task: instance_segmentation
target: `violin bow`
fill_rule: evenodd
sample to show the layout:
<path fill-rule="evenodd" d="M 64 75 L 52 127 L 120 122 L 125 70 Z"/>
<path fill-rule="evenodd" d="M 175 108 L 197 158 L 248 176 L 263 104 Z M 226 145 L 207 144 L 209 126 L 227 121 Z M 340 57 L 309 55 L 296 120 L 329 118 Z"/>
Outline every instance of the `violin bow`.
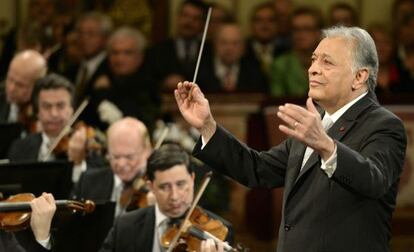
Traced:
<path fill-rule="evenodd" d="M 158 148 L 161 146 L 165 139 L 169 131 L 169 129 L 167 125 L 165 125 L 164 128 L 163 128 L 159 138 L 154 146 L 154 150 L 160 149 Z"/>
<path fill-rule="evenodd" d="M 184 220 L 181 225 L 176 235 L 169 246 L 167 252 L 172 252 L 178 241 L 181 235 L 185 230 L 190 217 L 198 203 L 207 186 L 211 179 L 212 173 L 211 171 L 204 175 L 201 185 L 189 210 L 186 215 Z"/>
<path fill-rule="evenodd" d="M 43 157 L 42 161 L 47 161 L 52 153 L 53 151 L 62 139 L 70 130 L 72 126 L 79 116 L 83 111 L 86 107 L 88 105 L 89 101 L 88 99 L 85 99 L 80 105 L 70 119 L 65 126 L 54 140 L 48 150 L 47 154 Z"/>
<path fill-rule="evenodd" d="M 207 173 L 206 173 L 204 177 L 200 188 L 196 195 L 196 196 L 190 208 L 190 209 L 186 215 L 184 220 L 181 225 L 179 230 L 174 238 L 171 243 L 167 251 L 168 252 L 172 252 L 178 241 L 181 234 L 182 233 L 183 233 L 186 228 L 186 223 L 188 222 L 191 215 L 193 211 L 197 205 L 212 176 L 212 172 L 211 171 Z M 198 56 L 195 70 L 193 78 L 193 83 L 195 83 L 197 78 L 198 71 L 200 63 L 205 42 L 209 24 L 211 15 L 212 9 L 213 8 L 209 7 L 205 24 L 202 39 Z"/>

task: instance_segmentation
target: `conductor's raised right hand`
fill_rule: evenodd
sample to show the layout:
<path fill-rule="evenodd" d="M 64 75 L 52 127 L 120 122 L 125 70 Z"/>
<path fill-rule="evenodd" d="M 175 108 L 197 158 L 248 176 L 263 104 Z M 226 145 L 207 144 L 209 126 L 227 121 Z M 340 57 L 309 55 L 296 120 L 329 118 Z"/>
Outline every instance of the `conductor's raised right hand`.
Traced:
<path fill-rule="evenodd" d="M 192 126 L 199 130 L 201 135 L 203 136 L 205 142 L 208 142 L 214 133 L 216 129 L 216 123 L 211 113 L 211 112 L 208 100 L 206 99 L 198 86 L 194 83 L 189 82 L 179 82 L 174 92 L 175 97 L 180 111 L 185 120 Z"/>

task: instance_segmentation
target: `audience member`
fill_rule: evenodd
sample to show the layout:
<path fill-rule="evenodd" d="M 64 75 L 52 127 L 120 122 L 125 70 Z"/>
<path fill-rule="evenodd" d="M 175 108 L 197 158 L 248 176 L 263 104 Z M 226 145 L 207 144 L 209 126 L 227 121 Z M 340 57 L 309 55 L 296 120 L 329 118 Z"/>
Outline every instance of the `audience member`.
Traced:
<path fill-rule="evenodd" d="M 265 3 L 257 6 L 253 9 L 252 14 L 250 20 L 250 37 L 247 42 L 246 52 L 245 57 L 252 61 L 257 62 L 261 65 L 262 71 L 268 75 L 270 74 L 270 66 L 276 56 L 282 52 L 285 48 L 278 48 L 276 43 L 277 35 L 277 14 L 273 4 L 271 3 Z"/>
<path fill-rule="evenodd" d="M 100 77 L 108 71 L 106 49 L 107 40 L 112 30 L 112 21 L 106 16 L 100 13 L 94 12 L 84 14 L 78 21 L 76 25 L 81 53 L 83 57 L 81 64 L 79 67 L 76 77 L 70 78 L 76 84 L 75 93 L 75 99 L 77 105 L 86 97 L 90 96 L 95 85 L 100 82 Z"/>
<path fill-rule="evenodd" d="M 200 67 L 198 81 L 206 92 L 218 92 L 222 91 L 229 92 L 239 91 L 262 92 L 267 92 L 267 83 L 265 75 L 261 72 L 260 65 L 255 62 L 251 62 L 242 57 L 244 52 L 245 46 L 243 36 L 239 25 L 235 23 L 229 23 L 221 25 L 214 40 L 214 52 L 212 58 L 205 58 Z"/>
<path fill-rule="evenodd" d="M 192 79 L 194 72 L 199 50 L 201 34 L 202 34 L 207 12 L 207 7 L 202 1 L 194 0 L 185 0 L 180 6 L 176 21 L 176 36 L 165 41 L 154 45 L 149 51 L 147 59 L 150 68 L 151 76 L 157 83 L 161 83 L 163 89 L 172 90 L 175 86 L 177 82 L 186 79 Z M 203 59 L 207 58 L 210 53 L 208 43 L 206 43 L 203 53 Z"/>
<path fill-rule="evenodd" d="M 308 7 L 301 7 L 294 11 L 291 18 L 292 36 L 293 45 L 292 50 L 276 58 L 273 63 L 271 69 L 271 84 L 270 82 L 271 95 L 279 97 L 288 96 L 305 96 L 308 91 L 308 82 L 307 69 L 311 64 L 311 56 L 319 41 L 321 34 L 320 30 L 323 26 L 322 17 L 318 10 Z"/>
<path fill-rule="evenodd" d="M 377 80 L 376 93 L 382 95 L 388 95 L 396 91 L 400 83 L 400 78 L 399 73 L 396 62 L 395 53 L 395 45 L 390 33 L 386 29 L 383 25 L 372 25 L 368 30 L 374 41 L 376 45 L 378 55 L 379 67 L 377 76 Z"/>
<path fill-rule="evenodd" d="M 347 3 L 339 2 L 334 4 L 330 7 L 329 14 L 329 24 L 330 26 L 341 25 L 349 27 L 356 26 L 358 26 L 359 22 L 358 14 L 354 7 Z"/>
<path fill-rule="evenodd" d="M 91 105 L 85 115 L 89 123 L 99 126 L 102 129 L 106 129 L 110 124 L 124 116 L 131 116 L 139 119 L 143 121 L 145 125 L 152 129 L 159 110 L 160 100 L 160 91 L 155 84 L 150 82 L 147 73 L 143 66 L 144 56 L 144 50 L 146 45 L 146 41 L 142 33 L 135 29 L 128 27 L 121 27 L 112 34 L 108 41 L 108 52 L 109 72 L 105 73 L 101 78 L 101 82 L 96 83 Z"/>

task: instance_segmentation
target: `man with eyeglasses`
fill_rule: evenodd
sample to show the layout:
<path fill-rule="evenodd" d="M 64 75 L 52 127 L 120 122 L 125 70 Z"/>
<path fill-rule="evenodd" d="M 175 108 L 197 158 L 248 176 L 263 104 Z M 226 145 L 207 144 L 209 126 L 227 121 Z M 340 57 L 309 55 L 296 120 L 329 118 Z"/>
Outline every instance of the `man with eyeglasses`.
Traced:
<path fill-rule="evenodd" d="M 189 155 L 179 146 L 175 144 L 165 144 L 151 154 L 147 162 L 147 183 L 156 200 L 155 206 L 151 206 L 144 208 L 132 211 L 120 216 L 109 233 L 100 251 L 103 252 L 156 252 L 165 251 L 161 239 L 165 231 L 170 227 L 172 223 L 178 223 L 184 217 L 192 203 L 194 195 L 194 184 L 195 174 L 192 169 Z M 222 219 L 218 216 L 208 211 L 204 210 L 210 218 L 220 220 L 227 226 L 229 230 L 226 237 L 228 242 L 232 242 L 232 232 L 230 223 Z"/>
<path fill-rule="evenodd" d="M 110 126 L 107 133 L 108 149 L 108 153 L 107 157 L 110 164 L 110 168 L 90 170 L 83 173 L 76 187 L 75 196 L 80 199 L 89 199 L 99 203 L 110 202 L 108 201 L 116 202 L 115 217 L 126 211 L 120 201 L 122 193 L 128 187 L 138 178 L 145 174 L 146 165 L 146 161 L 152 150 L 147 128 L 142 122 L 134 118 L 127 117 L 116 122 Z"/>

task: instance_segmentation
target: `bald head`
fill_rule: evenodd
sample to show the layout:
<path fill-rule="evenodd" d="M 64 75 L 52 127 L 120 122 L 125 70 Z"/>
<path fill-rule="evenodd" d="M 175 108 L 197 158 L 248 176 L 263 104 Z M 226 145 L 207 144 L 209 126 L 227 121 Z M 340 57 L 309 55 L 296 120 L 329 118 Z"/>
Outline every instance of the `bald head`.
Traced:
<path fill-rule="evenodd" d="M 118 121 L 111 125 L 107 132 L 108 138 L 108 154 L 113 172 L 123 181 L 131 181 L 139 174 L 144 174 L 146 165 L 146 161 L 151 152 L 151 145 L 148 132 L 146 126 L 140 121 L 134 118 L 128 117 Z"/>
<path fill-rule="evenodd" d="M 36 81 L 40 78 L 44 77 L 47 71 L 47 64 L 45 58 L 41 54 L 36 51 L 32 50 L 26 50 L 17 54 L 12 60 L 9 67 L 7 75 L 6 84 L 6 94 L 8 102 L 13 103 L 20 104 L 24 104 L 30 101 L 34 85 Z"/>

